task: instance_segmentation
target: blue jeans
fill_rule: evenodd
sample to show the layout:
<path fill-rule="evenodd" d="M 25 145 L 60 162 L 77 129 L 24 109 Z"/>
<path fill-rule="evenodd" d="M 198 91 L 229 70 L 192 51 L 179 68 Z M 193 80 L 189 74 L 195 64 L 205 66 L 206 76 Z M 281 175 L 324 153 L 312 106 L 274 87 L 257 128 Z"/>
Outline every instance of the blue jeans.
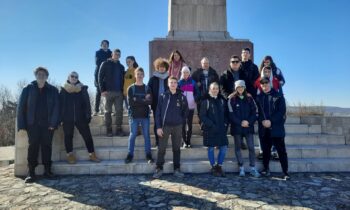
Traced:
<path fill-rule="evenodd" d="M 149 128 L 150 130 L 150 122 L 149 118 L 144 118 L 134 119 L 130 117 L 129 120 L 130 133 L 128 143 L 128 151 L 129 155 L 133 156 L 135 144 L 135 140 L 137 136 L 137 130 L 139 125 L 141 125 L 142 129 L 142 132 L 144 137 L 145 143 L 144 143 L 146 155 L 151 153 L 151 146 Z"/>
<path fill-rule="evenodd" d="M 222 165 L 224 161 L 227 149 L 227 146 L 221 146 L 220 148 L 219 146 L 219 151 L 217 163 L 218 165 Z M 209 161 L 212 167 L 213 166 L 215 165 L 214 149 L 216 148 L 212 147 L 208 147 L 208 155 Z"/>

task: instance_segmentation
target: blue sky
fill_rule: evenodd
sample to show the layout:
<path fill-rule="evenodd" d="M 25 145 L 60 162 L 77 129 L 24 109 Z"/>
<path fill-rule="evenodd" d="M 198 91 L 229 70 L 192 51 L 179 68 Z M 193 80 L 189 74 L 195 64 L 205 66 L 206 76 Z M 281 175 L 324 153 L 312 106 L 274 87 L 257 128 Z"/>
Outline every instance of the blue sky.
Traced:
<path fill-rule="evenodd" d="M 111 48 L 120 48 L 122 52 L 122 61 L 125 65 L 126 55 L 134 55 L 140 65 L 148 69 L 148 42 L 156 37 L 166 37 L 167 31 L 168 0 L 154 0 L 150 1 L 132 0 L 125 1 L 69 0 L 52 1 L 42 0 L 1 0 L 0 15 L 0 70 L 1 74 L 0 83 L 10 88 L 15 92 L 17 81 L 24 79 L 28 81 L 33 80 L 33 69 L 40 65 L 47 67 L 50 72 L 50 77 L 58 83 L 63 83 L 70 71 L 75 70 L 80 73 L 80 79 L 93 90 L 94 55 L 102 39 L 109 39 Z M 284 74 L 286 79 L 284 90 L 287 101 L 292 105 L 300 102 L 311 105 L 328 105 L 344 107 L 350 107 L 350 97 L 348 81 L 350 77 L 349 57 L 350 41 L 350 1 L 344 0 L 263 0 L 227 0 L 228 30 L 232 37 L 239 39 L 250 39 L 255 45 L 255 63 L 260 64 L 262 58 L 266 55 L 271 55 Z"/>

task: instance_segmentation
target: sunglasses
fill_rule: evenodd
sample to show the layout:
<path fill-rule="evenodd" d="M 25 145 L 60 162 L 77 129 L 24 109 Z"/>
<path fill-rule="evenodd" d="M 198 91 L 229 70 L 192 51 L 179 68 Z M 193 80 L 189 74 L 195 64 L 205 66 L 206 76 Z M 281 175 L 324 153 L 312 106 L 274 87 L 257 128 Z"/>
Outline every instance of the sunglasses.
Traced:
<path fill-rule="evenodd" d="M 78 79 L 78 76 L 72 75 L 69 76 L 72 78 Z"/>
<path fill-rule="evenodd" d="M 263 82 L 259 84 L 266 85 L 264 84 L 269 84 L 269 82 Z"/>
<path fill-rule="evenodd" d="M 241 61 L 236 60 L 232 60 L 234 61 L 231 61 L 231 63 L 235 63 L 236 64 L 240 62 Z"/>

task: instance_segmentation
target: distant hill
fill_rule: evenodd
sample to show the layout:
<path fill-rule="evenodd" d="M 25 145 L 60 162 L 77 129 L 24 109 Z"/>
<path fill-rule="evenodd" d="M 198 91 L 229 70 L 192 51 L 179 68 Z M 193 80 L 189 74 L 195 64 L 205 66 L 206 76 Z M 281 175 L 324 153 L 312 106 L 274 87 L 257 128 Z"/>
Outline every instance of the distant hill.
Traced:
<path fill-rule="evenodd" d="M 344 108 L 332 106 L 325 106 L 321 108 L 324 110 L 326 116 L 349 116 L 350 118 L 350 108 Z M 299 109 L 299 107 L 295 106 L 289 106 L 288 109 L 288 111 L 293 112 L 297 112 Z M 320 107 L 314 106 L 310 106 L 307 108 L 314 109 L 320 109 Z"/>

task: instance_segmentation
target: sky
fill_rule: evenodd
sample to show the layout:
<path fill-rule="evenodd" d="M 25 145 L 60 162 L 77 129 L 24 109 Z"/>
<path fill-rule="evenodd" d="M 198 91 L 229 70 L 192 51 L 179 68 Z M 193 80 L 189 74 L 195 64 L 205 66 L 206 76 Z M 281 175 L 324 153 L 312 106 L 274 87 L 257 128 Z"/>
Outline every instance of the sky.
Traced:
<path fill-rule="evenodd" d="M 23 80 L 29 82 L 34 80 L 33 71 L 37 66 L 46 66 L 50 72 L 50 79 L 59 84 L 63 84 L 70 72 L 74 70 L 80 74 L 80 80 L 89 86 L 89 91 L 94 91 L 93 78 L 95 66 L 94 59 L 95 51 L 99 49 L 101 40 L 106 39 L 110 40 L 110 49 L 120 48 L 122 52 L 121 62 L 125 65 L 125 56 L 134 55 L 139 65 L 148 70 L 149 63 L 149 42 L 155 38 L 166 38 L 168 27 L 168 0 L 153 0 L 149 1 L 137 0 L 58 0 L 54 1 L 40 0 L 0 0 L 0 84 L 9 88 L 16 94 L 18 81 Z M 255 62 L 258 66 L 265 55 L 271 55 L 277 65 L 282 71 L 286 80 L 284 88 L 285 96 L 289 105 L 295 105 L 299 104 L 350 107 L 350 90 L 348 82 L 350 75 L 349 59 L 350 55 L 350 0 L 227 0 L 227 28 L 231 36 L 236 39 L 248 39 L 254 43 Z"/>

